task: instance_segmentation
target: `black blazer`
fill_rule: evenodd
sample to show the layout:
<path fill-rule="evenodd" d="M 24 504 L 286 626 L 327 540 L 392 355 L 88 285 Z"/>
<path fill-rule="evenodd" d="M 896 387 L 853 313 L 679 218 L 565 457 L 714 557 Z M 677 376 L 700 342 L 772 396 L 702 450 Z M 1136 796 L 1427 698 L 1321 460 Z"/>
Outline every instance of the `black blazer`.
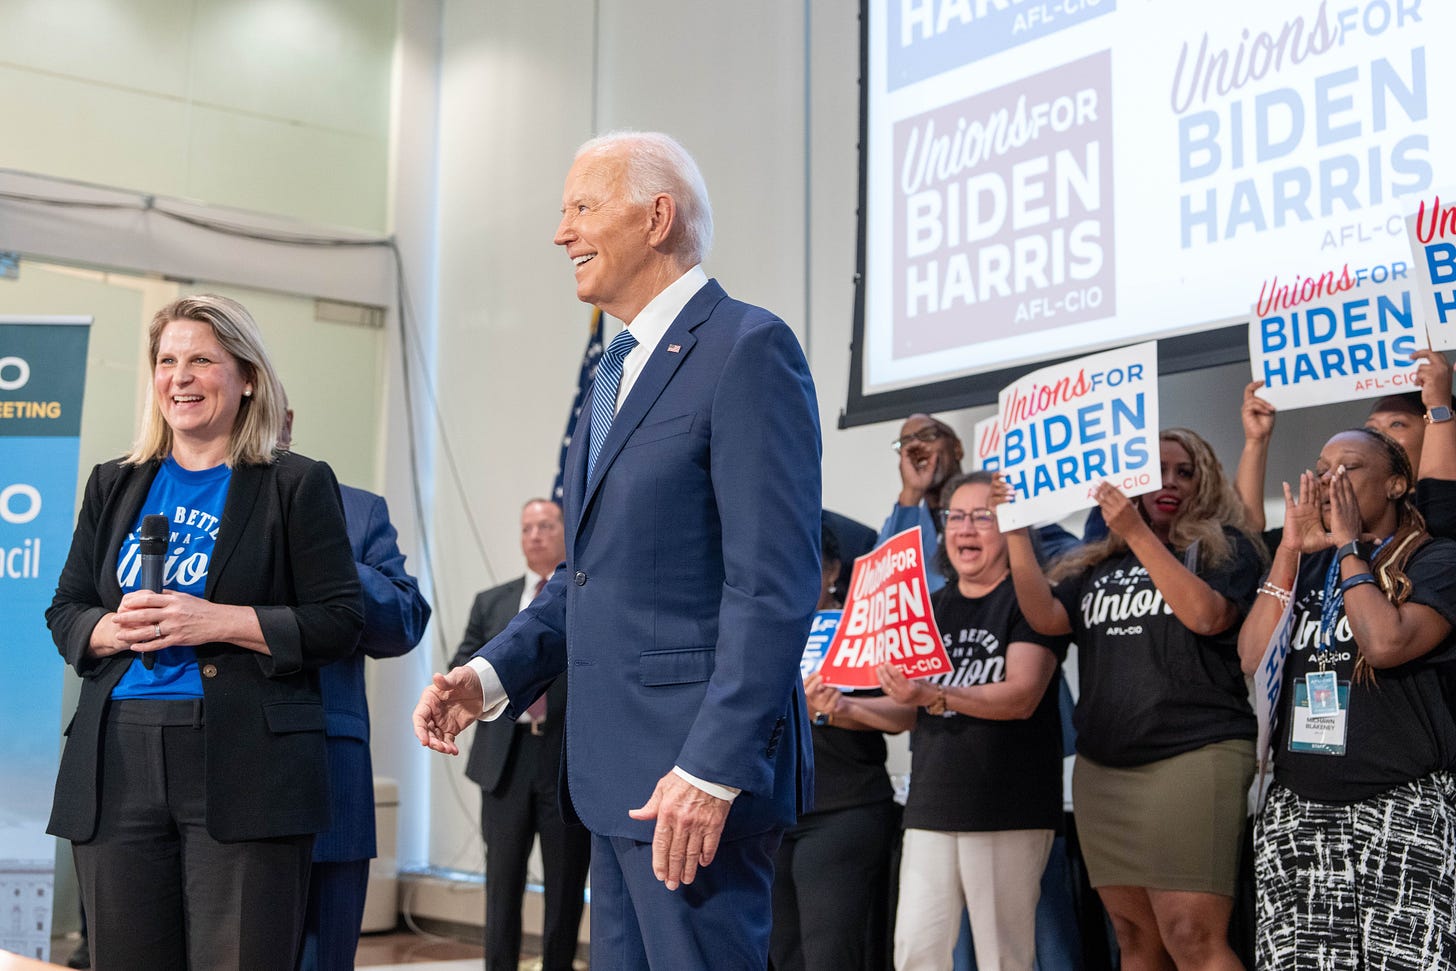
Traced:
<path fill-rule="evenodd" d="M 516 614 L 524 588 L 525 578 L 520 577 L 480 593 L 474 600 L 464 636 L 451 663 L 451 668 L 465 664 L 484 644 L 502 631 Z M 476 730 L 466 765 L 466 775 L 488 793 L 493 793 L 503 784 L 513 751 L 516 734 L 514 720 L 503 716 L 492 721 L 480 722 Z M 565 720 L 567 679 L 559 676 L 546 691 L 547 713 L 544 732 L 546 751 L 559 752 Z"/>
<path fill-rule="evenodd" d="M 364 623 L 359 581 L 348 541 L 336 479 L 327 465 L 287 452 L 270 465 L 235 467 L 206 581 L 205 599 L 255 608 L 271 657 L 221 642 L 195 646 L 203 685 L 208 832 L 222 842 L 316 833 L 329 824 L 324 714 L 315 669 L 352 651 Z M 96 828 L 102 732 L 110 694 L 136 656 L 130 651 L 97 660 L 86 655 L 93 628 L 122 598 L 115 572 L 119 549 L 137 517 L 160 463 L 126 466 L 114 460 L 96 467 L 89 478 L 73 541 L 46 619 L 61 654 L 84 679 L 78 705 L 67 732 L 48 833 L 82 843 L 92 838 Z"/>

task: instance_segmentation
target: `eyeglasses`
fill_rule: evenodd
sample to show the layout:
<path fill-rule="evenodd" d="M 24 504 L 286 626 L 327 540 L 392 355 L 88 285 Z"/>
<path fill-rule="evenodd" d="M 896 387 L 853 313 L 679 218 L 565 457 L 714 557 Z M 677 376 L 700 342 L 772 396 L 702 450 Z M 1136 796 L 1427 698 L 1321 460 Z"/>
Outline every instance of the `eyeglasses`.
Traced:
<path fill-rule="evenodd" d="M 947 529 L 960 527 L 967 524 L 978 530 L 989 530 L 996 527 L 996 514 L 990 509 L 982 507 L 967 511 L 963 510 L 941 510 L 941 522 Z"/>
<path fill-rule="evenodd" d="M 945 432 L 937 427 L 931 426 L 901 437 L 892 442 L 892 448 L 897 452 L 917 441 L 926 444 L 932 443 L 945 436 Z"/>

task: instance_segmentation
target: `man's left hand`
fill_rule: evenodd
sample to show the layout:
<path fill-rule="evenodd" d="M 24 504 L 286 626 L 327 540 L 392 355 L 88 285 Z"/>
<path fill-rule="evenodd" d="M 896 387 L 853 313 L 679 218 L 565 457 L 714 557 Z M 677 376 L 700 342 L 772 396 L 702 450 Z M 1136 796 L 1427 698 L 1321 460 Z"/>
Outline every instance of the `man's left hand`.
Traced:
<path fill-rule="evenodd" d="M 628 812 L 630 817 L 640 820 L 656 820 L 653 841 L 653 871 L 657 879 L 664 882 L 669 890 L 676 890 L 680 885 L 693 883 L 698 868 L 708 866 L 715 856 L 731 804 L 700 789 L 670 771 L 658 783 L 651 797 L 643 807 Z"/>

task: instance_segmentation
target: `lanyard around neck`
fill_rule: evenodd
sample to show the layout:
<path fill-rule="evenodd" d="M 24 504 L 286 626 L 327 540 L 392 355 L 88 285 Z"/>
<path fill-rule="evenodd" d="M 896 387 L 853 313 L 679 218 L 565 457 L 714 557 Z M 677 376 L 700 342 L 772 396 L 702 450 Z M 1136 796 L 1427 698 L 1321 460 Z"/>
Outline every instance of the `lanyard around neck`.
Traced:
<path fill-rule="evenodd" d="M 1322 603 L 1319 635 L 1316 645 L 1317 654 L 1321 671 L 1326 670 L 1327 656 L 1331 648 L 1333 638 L 1340 614 L 1343 609 L 1344 592 L 1340 584 L 1340 557 L 1336 556 L 1331 562 L 1326 572 Z M 1376 544 L 1369 557 L 1371 564 L 1392 537 L 1385 537 Z"/>

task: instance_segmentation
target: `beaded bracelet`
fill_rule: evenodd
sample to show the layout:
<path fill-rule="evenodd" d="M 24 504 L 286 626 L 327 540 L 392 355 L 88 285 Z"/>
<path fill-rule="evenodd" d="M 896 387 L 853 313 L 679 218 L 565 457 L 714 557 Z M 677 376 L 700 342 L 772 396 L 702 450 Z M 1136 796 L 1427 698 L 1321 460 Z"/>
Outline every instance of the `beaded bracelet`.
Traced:
<path fill-rule="evenodd" d="M 1292 591 L 1278 586 L 1270 582 L 1266 581 L 1258 589 L 1258 594 L 1268 595 L 1276 599 L 1281 605 L 1286 606 L 1290 603 L 1292 596 Z"/>
<path fill-rule="evenodd" d="M 1374 584 L 1378 585 L 1376 578 L 1369 572 L 1363 572 L 1347 578 L 1341 583 L 1339 589 L 1342 594 L 1354 587 L 1365 584 Z"/>

